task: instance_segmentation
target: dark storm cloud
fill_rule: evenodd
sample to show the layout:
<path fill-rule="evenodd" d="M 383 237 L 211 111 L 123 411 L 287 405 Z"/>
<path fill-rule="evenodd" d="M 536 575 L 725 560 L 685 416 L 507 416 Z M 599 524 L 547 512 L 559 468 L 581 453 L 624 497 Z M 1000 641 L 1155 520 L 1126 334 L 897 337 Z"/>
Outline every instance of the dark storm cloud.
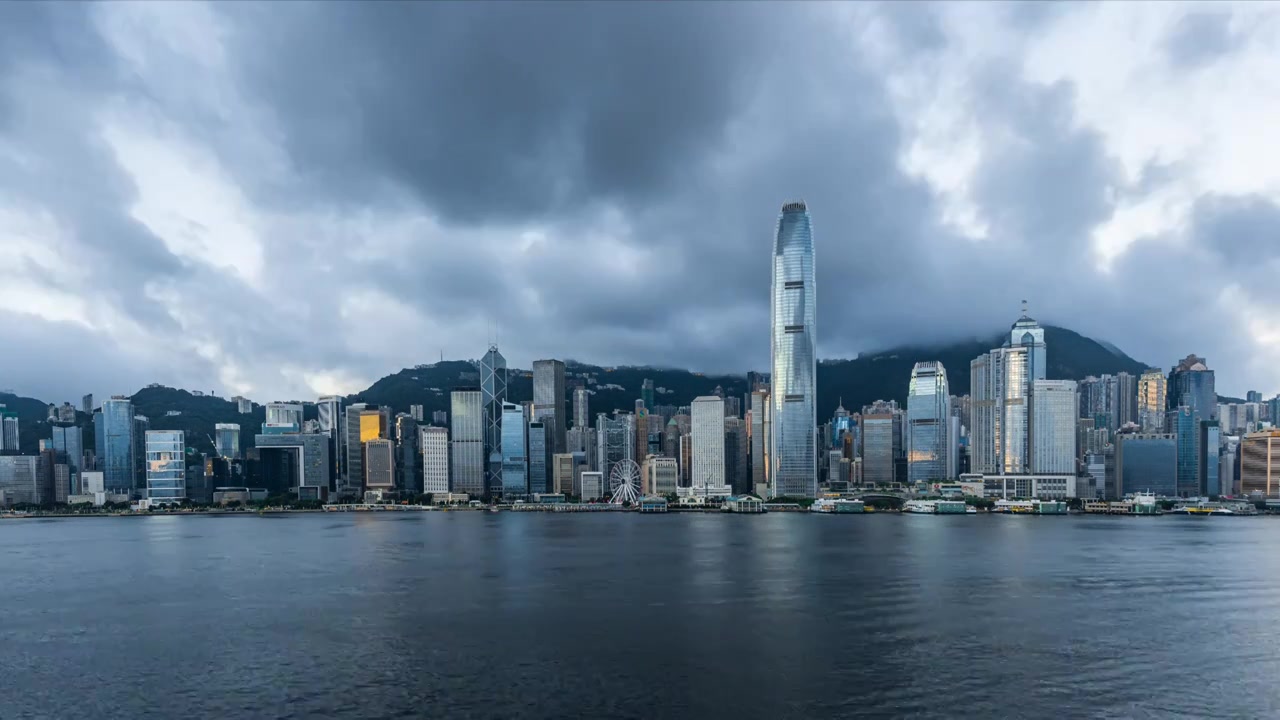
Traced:
<path fill-rule="evenodd" d="M 147 70 L 124 68 L 77 5 L 49 12 L 0 8 L 11 19 L 23 14 L 23 43 L 0 43 L 0 131 L 43 160 L 32 165 L 0 157 L 0 189 L 32 207 L 50 208 L 77 241 L 93 292 L 160 337 L 182 335 L 218 345 L 219 358 L 180 364 L 162 342 L 150 353 L 106 353 L 101 373 L 131 384 L 144 377 L 207 388 L 230 361 L 257 383 L 254 396 L 307 395 L 296 377 L 281 379 L 286 364 L 372 379 L 446 350 L 451 357 L 476 357 L 495 335 L 514 366 L 545 356 L 737 371 L 765 368 L 772 232 L 781 202 L 798 197 L 810 202 L 817 241 L 820 354 L 827 358 L 903 344 L 922 345 L 990 333 L 1010 322 L 1024 296 L 1040 319 L 1110 340 L 1136 357 L 1165 366 L 1187 352 L 1247 353 L 1249 334 L 1213 309 L 1232 262 L 1264 247 L 1275 209 L 1258 199 L 1204 200 L 1186 237 L 1141 238 L 1108 276 L 1097 271 L 1091 233 L 1113 215 L 1120 199 L 1142 198 L 1179 175 L 1177 165 L 1154 165 L 1128 184 L 1098 131 L 1079 122 L 1073 85 L 1031 83 L 1007 63 L 974 66 L 964 112 L 982 129 L 981 153 L 968 190 L 990 232 L 976 240 L 941 222 L 943 198 L 899 165 L 910 139 L 881 71 L 859 50 L 874 39 L 849 30 L 829 4 L 238 3 L 213 6 L 216 19 L 229 25 L 218 60 L 201 59 L 179 40 L 152 43 Z M 139 192 L 112 155 L 88 111 L 127 98 L 208 148 L 230 181 L 267 220 L 257 231 L 263 256 L 262 283 L 171 250 L 130 212 Z M 903 3 L 871 8 L 904 63 L 942 62 L 950 42 L 936 6 Z M 1051 4 L 1010 9 L 1015 26 L 1030 34 L 1064 11 Z M 434 335 L 392 324 L 393 302 L 422 318 Z M 68 336 L 101 346 L 111 338 L 73 329 Z M 41 283 L 67 290 L 72 283 L 42 269 Z M 1171 293 L 1194 306 L 1175 314 L 1164 311 Z M 21 376 L 36 379 L 39 353 L 31 352 Z M 157 88 L 148 72 L 168 73 L 173 86 Z M 388 308 L 347 306 L 389 297 Z"/>
<path fill-rule="evenodd" d="M 1235 41 L 1235 37 L 1231 30 L 1231 13 L 1222 9 L 1213 11 L 1193 12 L 1183 16 L 1170 33 L 1166 40 L 1165 49 L 1170 61 L 1181 68 L 1189 69 L 1208 64 L 1229 51 Z"/>
<path fill-rule="evenodd" d="M 387 178 L 414 189 L 429 207 L 446 217 L 475 223 L 568 212 L 598 197 L 636 205 L 665 190 L 671 178 L 698 164 L 710 149 L 717 147 L 752 68 L 773 53 L 765 7 L 744 6 L 731 13 L 713 5 L 545 3 L 378 3 L 258 6 L 236 14 L 236 46 L 246 84 L 279 112 L 291 156 L 301 169 L 347 200 L 368 190 L 375 196 Z"/>

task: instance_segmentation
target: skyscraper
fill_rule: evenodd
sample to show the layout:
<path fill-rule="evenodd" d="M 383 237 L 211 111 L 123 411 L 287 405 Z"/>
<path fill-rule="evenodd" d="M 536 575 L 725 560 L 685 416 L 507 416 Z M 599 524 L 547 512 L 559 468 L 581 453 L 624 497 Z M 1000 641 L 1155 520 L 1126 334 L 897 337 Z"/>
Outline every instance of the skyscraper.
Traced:
<path fill-rule="evenodd" d="M 1139 419 L 1137 404 L 1138 399 L 1137 388 L 1137 378 L 1132 374 L 1125 372 L 1119 372 L 1114 377 L 1112 404 L 1115 415 L 1115 425 L 1116 429 L 1130 423 L 1138 423 Z"/>
<path fill-rule="evenodd" d="M 146 498 L 153 502 L 168 504 L 181 502 L 186 496 L 185 437 L 183 431 L 161 430 L 148 430 L 145 435 L 146 461 Z"/>
<path fill-rule="evenodd" d="M 647 378 L 642 381 L 641 394 L 641 399 L 648 410 L 653 411 L 655 408 L 655 388 L 653 380 Z"/>
<path fill-rule="evenodd" d="M 1181 361 L 1171 370 L 1168 380 L 1168 410 L 1175 410 L 1181 406 L 1188 406 L 1201 420 L 1218 419 L 1217 400 L 1215 385 L 1214 371 L 1208 369 L 1204 359 L 1192 354 Z"/>
<path fill-rule="evenodd" d="M 58 455 L 58 461 L 67 464 L 70 471 L 78 475 L 82 470 L 84 453 L 83 446 L 83 429 L 77 425 L 54 424 L 51 430 L 51 447 Z"/>
<path fill-rule="evenodd" d="M 1003 347 L 994 349 L 970 362 L 973 423 L 971 434 L 972 471 L 988 474 L 1024 474 L 1030 470 L 1029 402 L 1034 381 L 1046 379 L 1047 353 L 1043 330 L 1029 315 L 1024 301 L 1021 316 L 1013 325 Z"/>
<path fill-rule="evenodd" d="M 364 403 L 356 403 L 346 406 L 344 416 L 344 446 L 346 459 L 344 465 L 343 485 L 339 490 L 339 494 L 351 497 L 358 497 L 363 485 L 365 472 L 364 461 L 364 441 L 362 437 L 362 426 L 361 417 L 369 407 Z"/>
<path fill-rule="evenodd" d="M 817 493 L 816 436 L 816 285 L 811 218 L 804 202 L 784 203 L 778 219 L 774 242 L 771 297 L 771 420 L 770 457 L 774 496 L 815 497 Z"/>
<path fill-rule="evenodd" d="M 565 449 L 566 409 L 565 364 L 558 360 L 538 360 L 533 363 L 533 393 L 534 411 L 533 420 L 542 422 L 545 427 L 547 443 L 552 453 L 563 453 Z"/>
<path fill-rule="evenodd" d="M 146 471 L 147 461 L 146 457 L 145 436 L 150 428 L 149 418 L 142 415 L 134 415 L 134 421 L 133 442 L 134 446 L 132 455 L 135 465 L 134 476 L 136 485 L 134 490 L 137 497 L 146 497 Z"/>
<path fill-rule="evenodd" d="M 389 438 L 375 437 L 364 442 L 364 448 L 365 488 L 366 492 L 373 491 L 391 492 L 396 489 L 395 464 L 395 445 Z"/>
<path fill-rule="evenodd" d="M 134 491 L 136 483 L 136 468 L 133 455 L 134 409 L 130 400 L 123 396 L 116 396 L 104 402 L 95 414 L 95 436 L 98 467 L 104 474 L 104 486 L 107 492 L 128 494 Z"/>
<path fill-rule="evenodd" d="M 702 396 L 694 399 L 691 405 L 692 466 L 690 479 L 693 486 L 720 487 L 726 485 L 725 453 L 725 423 L 723 399 L 715 396 Z"/>
<path fill-rule="evenodd" d="M 1144 433 L 1157 433 L 1163 430 L 1166 408 L 1166 379 L 1164 375 L 1159 369 L 1152 368 L 1143 372 L 1138 381 L 1137 398 L 1138 421 Z"/>
<path fill-rule="evenodd" d="M 240 459 L 240 425 L 233 423 L 216 423 L 214 435 L 215 451 L 218 457 L 230 459 Z"/>
<path fill-rule="evenodd" d="M 748 461 L 749 453 L 746 429 L 742 418 L 731 416 L 724 418 L 725 434 L 724 442 L 725 454 L 725 482 L 732 487 L 735 494 L 748 494 L 752 492 L 748 470 Z M 735 397 L 725 400 L 739 400 Z"/>
<path fill-rule="evenodd" d="M 912 370 L 907 401 L 907 457 L 909 482 L 951 480 L 953 444 L 950 429 L 951 410 L 949 388 L 945 369 L 940 362 L 929 361 L 916 363 Z"/>
<path fill-rule="evenodd" d="M 588 391 L 585 386 L 578 386 L 574 388 L 573 397 L 573 426 L 579 428 L 585 428 L 589 427 L 589 414 Z"/>
<path fill-rule="evenodd" d="M 605 475 L 607 485 L 613 468 L 617 463 L 627 460 L 635 461 L 636 456 L 635 443 L 634 416 L 624 413 L 611 418 L 602 413 L 597 416 L 596 430 L 597 436 L 597 470 Z"/>
<path fill-rule="evenodd" d="M 1171 412 L 1167 417 L 1176 417 L 1178 424 L 1168 429 L 1178 435 L 1179 459 L 1178 486 L 1180 495 L 1194 495 L 1202 493 L 1206 487 L 1208 479 L 1200 473 L 1202 469 L 1209 470 L 1209 465 L 1201 461 L 1202 422 L 1219 420 L 1219 406 L 1217 400 L 1214 371 L 1207 368 L 1207 361 L 1193 354 L 1181 360 L 1171 371 L 1168 380 L 1168 401 Z M 1216 477 L 1216 464 L 1212 472 Z M 1214 432 L 1214 440 L 1219 436 Z"/>
<path fill-rule="evenodd" d="M 319 431 L 328 436 L 330 442 L 329 451 L 331 468 L 329 473 L 330 477 L 340 482 L 344 472 L 344 464 L 347 456 L 344 450 L 344 437 L 342 431 L 341 396 L 320 396 L 317 405 L 317 414 Z"/>
<path fill-rule="evenodd" d="M 1037 474 L 1076 474 L 1076 463 L 1077 417 L 1078 411 L 1077 382 L 1068 380 L 1036 380 L 1033 384 L 1031 400 L 1031 425 L 1030 429 L 1032 453 L 1030 471 Z"/>
<path fill-rule="evenodd" d="M 863 484 L 870 486 L 892 483 L 895 479 L 894 474 L 893 442 L 894 428 L 894 414 L 890 412 L 869 414 L 864 413 L 861 418 L 862 458 Z"/>
<path fill-rule="evenodd" d="M 420 432 L 420 441 L 422 455 L 423 477 L 423 492 L 430 494 L 444 494 L 450 491 L 450 472 L 449 463 L 450 449 L 447 429 L 440 427 L 421 427 Z"/>
<path fill-rule="evenodd" d="M 525 413 L 522 406 L 505 401 L 502 406 L 501 429 L 501 464 L 502 476 L 501 493 L 506 501 L 523 498 L 528 493 L 528 473 L 527 442 Z"/>
<path fill-rule="evenodd" d="M 450 446 L 452 492 L 467 493 L 476 498 L 485 494 L 484 411 L 482 393 L 479 388 L 459 388 L 452 391 L 450 412 L 452 435 Z"/>
<path fill-rule="evenodd" d="M 82 396 L 81 411 L 86 414 L 92 414 L 94 410 L 94 395 L 91 393 Z"/>
<path fill-rule="evenodd" d="M 483 399 L 485 430 L 485 445 L 486 469 L 485 492 L 491 494 L 501 494 L 503 489 L 502 421 L 507 390 L 507 364 L 496 345 L 491 345 L 480 362 L 481 388 Z"/>
<path fill-rule="evenodd" d="M 422 478 L 419 472 L 421 450 L 419 444 L 419 423 L 410 414 L 398 413 L 395 418 L 394 431 L 396 462 L 396 489 L 403 495 L 416 495 L 422 492 L 421 487 Z"/>
<path fill-rule="evenodd" d="M 16 414 L 11 414 L 4 412 L 0 412 L 0 451 L 10 454 L 15 454 L 20 452 L 19 420 Z"/>
<path fill-rule="evenodd" d="M 766 493 L 770 483 L 768 452 L 770 448 L 771 426 L 769 415 L 771 407 L 768 390 L 760 389 L 751 391 L 750 400 L 750 464 L 752 476 L 752 493 Z"/>
<path fill-rule="evenodd" d="M 548 423 L 535 421 L 528 424 L 528 490 L 529 494 L 550 492 L 551 479 L 550 474 L 550 460 L 548 430 Z"/>

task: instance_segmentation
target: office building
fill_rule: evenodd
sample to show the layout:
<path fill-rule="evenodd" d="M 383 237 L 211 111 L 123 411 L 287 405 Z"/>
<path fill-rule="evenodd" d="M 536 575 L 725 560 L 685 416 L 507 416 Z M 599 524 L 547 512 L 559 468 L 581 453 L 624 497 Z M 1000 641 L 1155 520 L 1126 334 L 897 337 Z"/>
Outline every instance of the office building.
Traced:
<path fill-rule="evenodd" d="M 576 474 L 575 470 L 578 466 L 573 453 L 557 453 L 552 456 L 552 492 L 572 496 L 580 495 L 580 489 L 575 482 Z"/>
<path fill-rule="evenodd" d="M 475 498 L 485 495 L 485 455 L 484 451 L 485 429 L 484 407 L 482 391 L 478 388 L 458 388 L 451 392 L 450 488 L 451 492 L 466 493 Z"/>
<path fill-rule="evenodd" d="M 505 402 L 502 406 L 501 423 L 502 433 L 500 444 L 502 451 L 502 476 L 501 493 L 504 499 L 508 501 L 522 498 L 528 494 L 528 466 L 526 420 L 525 410 L 521 405 Z"/>
<path fill-rule="evenodd" d="M 97 467 L 104 473 L 105 493 L 132 494 L 137 486 L 137 469 L 134 457 L 134 411 L 132 403 L 127 397 L 116 396 L 103 402 L 100 409 L 94 414 Z"/>
<path fill-rule="evenodd" d="M 817 295 L 811 218 L 804 202 L 790 202 L 783 205 L 774 238 L 771 299 L 771 418 L 770 457 L 774 496 L 817 497 L 816 382 L 817 373 L 815 348 Z"/>
<path fill-rule="evenodd" d="M 894 456 L 893 449 L 895 415 L 891 412 L 872 414 L 861 415 L 862 462 L 863 484 L 870 486 L 894 483 Z"/>
<path fill-rule="evenodd" d="M 46 455 L 20 455 L 0 456 L 0 498 L 5 506 L 24 505 L 42 505 L 53 502 L 54 497 L 52 471 Z"/>
<path fill-rule="evenodd" d="M 422 494 L 422 478 L 420 465 L 419 424 L 410 414 L 398 413 L 395 418 L 394 433 L 396 452 L 396 488 L 403 498 Z"/>
<path fill-rule="evenodd" d="M 183 431 L 165 430 L 148 430 L 145 434 L 146 472 L 146 497 L 151 503 L 168 504 L 179 503 L 186 498 L 186 458 L 185 437 Z"/>
<path fill-rule="evenodd" d="M 972 361 L 970 369 L 973 422 L 970 437 L 972 471 L 987 474 L 1017 474 L 1030 472 L 1030 401 L 1033 381 L 1045 379 L 1047 355 L 1043 329 L 1029 315 L 1024 301 L 1022 314 L 1012 327 L 1004 346 L 993 350 Z"/>
<path fill-rule="evenodd" d="M 54 424 L 51 428 L 50 446 L 58 455 L 58 462 L 67 464 L 71 472 L 78 474 L 85 469 L 83 466 L 84 460 L 83 429 L 77 425 Z"/>
<path fill-rule="evenodd" d="M 1037 474 L 1075 474 L 1077 467 L 1077 421 L 1078 407 L 1077 382 L 1068 380 L 1036 380 L 1033 384 L 1031 402 L 1031 472 Z"/>
<path fill-rule="evenodd" d="M 1262 403 L 1262 393 L 1258 391 L 1251 390 L 1246 392 L 1246 402 L 1251 403 Z"/>
<path fill-rule="evenodd" d="M 596 471 L 585 471 L 580 474 L 581 490 L 581 500 L 587 502 L 599 500 L 603 498 L 604 490 L 604 478 L 603 473 Z"/>
<path fill-rule="evenodd" d="M 1152 368 L 1143 372 L 1138 381 L 1137 390 L 1137 403 L 1138 423 L 1144 433 L 1158 433 L 1163 432 L 1167 401 L 1166 394 L 1167 381 L 1164 375 L 1159 369 Z"/>
<path fill-rule="evenodd" d="M 1204 359 L 1192 354 L 1181 361 L 1170 372 L 1167 385 L 1168 410 L 1174 410 L 1184 406 L 1190 408 L 1196 416 L 1196 421 L 1218 419 L 1217 400 L 1214 371 L 1208 369 Z"/>
<path fill-rule="evenodd" d="M 677 459 L 672 457 L 648 455 L 645 459 L 641 469 L 643 486 L 642 492 L 647 495 L 672 495 L 676 493 L 679 485 L 679 469 Z"/>
<path fill-rule="evenodd" d="M 421 447 L 423 476 L 423 493 L 436 495 L 450 493 L 450 471 L 449 462 L 451 451 L 448 432 L 445 428 L 431 426 L 420 428 L 419 443 Z"/>
<path fill-rule="evenodd" d="M 1138 424 L 1140 417 L 1138 411 L 1137 377 L 1127 372 L 1120 372 L 1115 375 L 1112 385 L 1112 399 L 1113 411 L 1116 417 L 1115 421 L 1117 428 L 1130 424 Z"/>
<path fill-rule="evenodd" d="M 1199 424 L 1198 430 L 1199 434 L 1197 450 L 1198 464 L 1198 477 L 1200 484 L 1199 491 L 1201 496 L 1217 496 L 1224 493 L 1220 483 L 1220 452 L 1222 435 L 1218 420 L 1202 420 Z"/>
<path fill-rule="evenodd" d="M 724 418 L 724 461 L 725 483 L 731 486 L 736 494 L 743 495 L 750 494 L 753 490 L 750 483 L 749 463 L 749 451 L 746 427 L 742 418 L 731 415 Z M 737 398 L 728 398 L 725 400 L 737 400 Z"/>
<path fill-rule="evenodd" d="M 333 464 L 330 452 L 331 444 L 330 438 L 322 433 L 304 433 L 292 430 L 292 424 L 264 427 L 264 432 L 256 435 L 255 440 L 264 486 L 273 494 L 296 493 L 300 500 L 327 500 L 331 484 Z"/>
<path fill-rule="evenodd" d="M 566 403 L 565 364 L 558 360 L 536 360 L 533 364 L 533 396 L 534 410 L 532 419 L 544 423 L 548 446 L 552 453 L 563 453 L 565 449 L 565 434 L 567 426 Z"/>
<path fill-rule="evenodd" d="M 91 415 L 94 411 L 95 407 L 94 402 L 94 396 L 92 393 L 86 394 L 82 397 L 81 410 L 84 414 Z"/>
<path fill-rule="evenodd" d="M 1190 406 L 1182 406 L 1166 413 L 1166 427 L 1175 437 L 1177 442 L 1176 495 L 1187 497 L 1199 495 L 1199 426 L 1198 415 Z"/>
<path fill-rule="evenodd" d="M 1246 435 L 1240 442 L 1241 467 L 1240 476 L 1241 494 L 1248 496 L 1260 496 L 1265 499 L 1280 499 L 1280 430 L 1271 429 L 1266 431 Z"/>
<path fill-rule="evenodd" d="M 641 392 L 641 399 L 644 404 L 644 407 L 652 411 L 656 408 L 655 401 L 655 386 L 653 380 L 647 378 L 642 381 Z"/>
<path fill-rule="evenodd" d="M 396 490 L 395 458 L 395 443 L 387 438 L 375 437 L 364 442 L 364 465 L 365 469 L 364 488 L 366 493 L 381 493 L 385 496 L 392 493 Z"/>
<path fill-rule="evenodd" d="M 950 423 L 951 413 L 949 387 L 945 369 L 940 362 L 929 361 L 916 363 L 911 373 L 907 403 L 906 423 L 908 482 L 946 481 L 952 478 L 952 455 L 954 451 Z"/>
<path fill-rule="evenodd" d="M 266 424 L 294 424 L 300 431 L 303 423 L 303 408 L 301 404 L 295 403 L 272 402 L 266 406 Z"/>
<path fill-rule="evenodd" d="M 534 421 L 529 423 L 527 427 L 528 473 L 528 494 L 542 494 L 549 493 L 551 488 L 550 467 L 550 459 L 551 455 L 548 435 L 549 425 L 545 422 Z"/>
<path fill-rule="evenodd" d="M 1178 449 L 1176 436 L 1172 434 L 1122 433 L 1117 436 L 1114 450 L 1116 486 L 1113 494 L 1107 495 L 1117 500 L 1128 494 L 1143 492 L 1150 492 L 1162 497 L 1174 497 L 1178 496 L 1177 475 Z"/>
<path fill-rule="evenodd" d="M 596 428 L 597 442 L 597 462 L 595 467 L 608 479 L 611 475 L 614 466 L 620 462 L 636 459 L 634 422 L 634 415 L 624 413 L 618 414 L 611 418 L 602 413 L 597 416 Z"/>
<path fill-rule="evenodd" d="M 346 459 L 344 466 L 345 470 L 342 486 L 339 490 L 339 495 L 350 497 L 359 497 L 362 490 L 365 476 L 364 456 L 365 452 L 364 444 L 366 440 L 377 438 L 376 432 L 366 438 L 362 424 L 362 415 L 376 412 L 364 403 L 355 403 L 346 407 L 344 413 L 344 448 Z"/>
<path fill-rule="evenodd" d="M 691 405 L 691 422 L 692 450 L 691 483 L 695 485 L 722 486 L 726 484 L 725 458 L 725 423 L 723 399 L 715 396 L 702 396 L 694 399 Z"/>
<path fill-rule="evenodd" d="M 752 476 L 752 492 L 761 497 L 767 497 L 770 485 L 770 464 L 768 456 L 771 433 L 769 393 L 767 389 L 752 390 L 750 397 L 750 465 Z M 667 451 L 668 456 L 674 454 Z"/>
<path fill-rule="evenodd" d="M 240 458 L 240 425 L 233 423 L 216 423 L 214 431 L 215 454 L 220 457 L 234 460 Z"/>
<path fill-rule="evenodd" d="M 589 426 L 589 390 L 584 386 L 576 386 L 573 392 L 573 423 L 574 427 L 585 429 Z"/>
<path fill-rule="evenodd" d="M 502 421 L 506 399 L 508 375 L 506 362 L 496 345 L 491 345 L 480 363 L 481 386 L 485 422 L 486 494 L 501 495 L 503 491 Z"/>
<path fill-rule="evenodd" d="M 19 418 L 14 414 L 0 411 L 0 452 L 11 454 L 20 452 Z"/>
<path fill-rule="evenodd" d="M 135 496 L 146 498 L 146 474 L 147 470 L 146 447 L 146 433 L 150 428 L 149 418 L 141 415 L 135 415 L 133 421 L 134 426 L 133 439 L 134 446 L 133 453 L 135 468 L 134 474 L 136 485 L 134 489 Z"/>
<path fill-rule="evenodd" d="M 317 402 L 317 431 L 329 438 L 330 471 L 329 475 L 333 483 L 332 490 L 338 490 L 342 485 L 342 479 L 345 475 L 345 467 L 346 457 L 342 418 L 342 397 L 329 395 L 320 397 Z"/>

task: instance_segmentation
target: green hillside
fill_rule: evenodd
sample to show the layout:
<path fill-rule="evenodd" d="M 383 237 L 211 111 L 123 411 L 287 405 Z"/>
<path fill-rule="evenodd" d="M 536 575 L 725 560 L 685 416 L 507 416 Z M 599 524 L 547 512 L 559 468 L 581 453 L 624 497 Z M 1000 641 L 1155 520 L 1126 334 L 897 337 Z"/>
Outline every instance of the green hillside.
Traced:
<path fill-rule="evenodd" d="M 1004 332 L 986 338 L 931 347 L 907 347 L 862 355 L 855 359 L 821 361 L 818 371 L 818 418 L 830 418 L 839 402 L 852 412 L 877 399 L 893 399 L 904 403 L 911 369 L 917 361 L 939 360 L 947 370 L 952 393 L 959 396 L 969 391 L 969 361 L 1003 342 Z M 589 414 L 633 409 L 644 379 L 652 379 L 657 389 L 656 404 L 683 406 L 721 386 L 726 396 L 742 397 L 747 392 L 746 375 L 706 375 L 679 369 L 642 367 L 601 367 L 566 360 L 566 379 L 590 380 Z M 142 389 L 132 396 L 136 412 L 149 418 L 152 429 L 184 430 L 190 447 L 211 453 L 211 437 L 215 423 L 238 423 L 241 427 L 241 448 L 249 448 L 265 417 L 265 407 L 255 404 L 251 414 L 241 416 L 235 403 L 213 395 L 196 396 L 185 390 L 154 386 Z M 423 404 L 427 422 L 435 410 L 449 410 L 450 391 L 457 387 L 479 387 L 479 368 L 465 361 L 446 361 L 405 369 L 381 379 L 362 392 L 347 397 L 347 401 L 389 406 L 396 412 L 408 412 L 410 405 Z M 1124 371 L 1136 374 L 1148 367 L 1116 349 L 1062 328 L 1045 326 L 1050 378 L 1079 380 L 1087 376 Z M 0 393 L 0 402 L 19 414 L 22 451 L 35 453 L 40 439 L 49 435 L 45 402 Z M 511 369 L 507 396 L 513 403 L 532 399 L 532 371 Z M 94 445 L 91 418 L 80 413 L 87 447 Z M 306 418 L 315 418 L 315 407 L 306 405 Z"/>

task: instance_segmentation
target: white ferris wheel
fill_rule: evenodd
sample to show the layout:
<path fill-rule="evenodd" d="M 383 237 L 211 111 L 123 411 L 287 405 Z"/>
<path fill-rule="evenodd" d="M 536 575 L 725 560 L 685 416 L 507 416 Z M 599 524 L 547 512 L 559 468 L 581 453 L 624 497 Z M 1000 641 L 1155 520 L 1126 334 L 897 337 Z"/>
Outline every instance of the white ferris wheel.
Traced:
<path fill-rule="evenodd" d="M 640 468 L 632 459 L 625 459 L 614 464 L 610 472 L 610 487 L 613 493 L 611 500 L 612 504 L 637 503 L 640 498 L 639 490 L 640 484 Z"/>

